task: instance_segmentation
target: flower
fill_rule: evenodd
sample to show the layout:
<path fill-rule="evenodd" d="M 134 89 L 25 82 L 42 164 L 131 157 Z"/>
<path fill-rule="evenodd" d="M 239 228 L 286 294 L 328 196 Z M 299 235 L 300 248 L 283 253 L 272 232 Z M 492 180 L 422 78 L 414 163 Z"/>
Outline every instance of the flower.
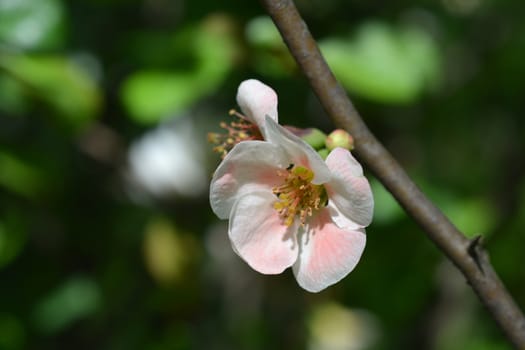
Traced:
<path fill-rule="evenodd" d="M 311 292 L 317 292 L 339 281 L 352 271 L 358 262 L 365 247 L 366 239 L 364 228 L 371 223 L 373 208 L 373 199 L 370 186 L 359 164 L 347 150 L 340 148 L 333 149 L 325 161 L 306 143 L 278 124 L 271 117 L 266 117 L 265 124 L 266 141 L 248 141 L 237 144 L 220 164 L 213 177 L 210 190 L 210 203 L 215 214 L 222 219 L 229 219 L 229 237 L 236 253 L 254 269 L 264 274 L 278 274 L 291 267 L 300 286 Z"/>
<path fill-rule="evenodd" d="M 223 122 L 219 125 L 227 132 L 222 134 L 218 133 L 208 133 L 208 142 L 215 144 L 214 151 L 220 153 L 224 158 L 229 151 L 239 142 L 251 140 L 263 140 L 265 135 L 265 116 L 269 116 L 273 120 L 277 122 L 278 118 L 277 109 L 277 95 L 273 89 L 261 82 L 255 79 L 250 79 L 242 82 L 239 86 L 237 93 L 237 103 L 244 114 L 242 114 L 233 109 L 228 113 L 238 118 L 229 124 Z"/>

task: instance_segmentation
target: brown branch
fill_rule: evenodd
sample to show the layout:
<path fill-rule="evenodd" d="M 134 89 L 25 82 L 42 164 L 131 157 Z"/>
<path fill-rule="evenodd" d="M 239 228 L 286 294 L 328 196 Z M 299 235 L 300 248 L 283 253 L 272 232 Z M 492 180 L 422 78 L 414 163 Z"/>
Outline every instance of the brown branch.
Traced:
<path fill-rule="evenodd" d="M 338 126 L 344 128 L 352 134 L 355 140 L 356 154 L 392 194 L 411 217 L 421 226 L 428 236 L 461 271 L 490 313 L 513 344 L 520 349 L 525 349 L 525 319 L 521 311 L 500 280 L 490 263 L 486 253 L 479 244 L 479 240 L 469 241 L 418 188 L 398 163 L 369 130 L 352 104 L 345 91 L 337 81 L 326 63 L 308 29 L 297 10 L 292 0 L 261 0 L 280 32 L 291 53 L 306 76 L 324 108 Z"/>

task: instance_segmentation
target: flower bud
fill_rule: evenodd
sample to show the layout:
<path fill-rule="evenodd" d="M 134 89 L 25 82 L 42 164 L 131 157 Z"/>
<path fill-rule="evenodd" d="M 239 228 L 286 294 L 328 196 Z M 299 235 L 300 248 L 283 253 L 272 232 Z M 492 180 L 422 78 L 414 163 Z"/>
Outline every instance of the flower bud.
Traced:
<path fill-rule="evenodd" d="M 341 129 L 337 129 L 330 133 L 327 138 L 325 142 L 326 148 L 330 151 L 338 147 L 340 147 L 351 151 L 354 147 L 354 142 L 353 138 L 350 134 L 345 131 Z"/>
<path fill-rule="evenodd" d="M 314 128 L 310 128 L 306 129 L 307 133 L 301 136 L 301 138 L 315 149 L 319 149 L 323 147 L 326 141 L 326 137 L 328 136 L 318 129 Z"/>
<path fill-rule="evenodd" d="M 323 160 L 327 160 L 326 159 L 329 153 L 329 150 L 325 148 L 323 148 L 317 151 L 317 152 L 321 157 Z"/>

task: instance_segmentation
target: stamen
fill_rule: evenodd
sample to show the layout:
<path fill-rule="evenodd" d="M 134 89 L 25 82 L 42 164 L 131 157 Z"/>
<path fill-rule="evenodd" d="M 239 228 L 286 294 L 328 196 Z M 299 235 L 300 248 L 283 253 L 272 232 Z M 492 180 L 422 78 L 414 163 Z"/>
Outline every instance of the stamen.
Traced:
<path fill-rule="evenodd" d="M 218 145 L 213 148 L 213 151 L 221 154 L 221 158 L 224 158 L 226 155 L 237 143 L 248 140 L 264 140 L 258 127 L 246 118 L 245 116 L 233 109 L 229 111 L 229 115 L 234 117 L 237 119 L 228 124 L 224 122 L 219 123 L 220 127 L 226 131 L 225 133 L 208 133 L 208 142 Z"/>
<path fill-rule="evenodd" d="M 285 171 L 281 170 L 277 171 L 277 175 L 283 178 L 284 182 L 282 185 L 274 187 L 272 190 L 278 199 L 274 204 L 274 209 L 278 212 L 286 226 L 292 226 L 296 216 L 298 216 L 302 226 L 304 226 L 308 218 L 312 216 L 314 212 L 325 206 L 327 202 L 327 196 L 326 191 L 322 185 L 315 185 L 311 183 L 314 177 L 314 173 L 308 168 L 291 164 Z"/>

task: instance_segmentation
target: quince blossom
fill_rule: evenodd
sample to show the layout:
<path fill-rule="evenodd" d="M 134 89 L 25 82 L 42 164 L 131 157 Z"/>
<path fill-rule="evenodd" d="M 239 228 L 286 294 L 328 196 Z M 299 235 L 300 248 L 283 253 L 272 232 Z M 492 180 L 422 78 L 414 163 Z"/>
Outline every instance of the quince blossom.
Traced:
<path fill-rule="evenodd" d="M 265 136 L 265 116 L 268 116 L 275 121 L 278 122 L 277 105 L 277 95 L 273 89 L 261 82 L 255 79 L 250 79 L 242 82 L 239 86 L 236 99 L 244 115 L 233 109 L 228 113 L 238 119 L 228 124 L 223 122 L 219 125 L 227 132 L 223 134 L 217 133 L 208 133 L 208 139 L 210 142 L 218 145 L 213 149 L 224 157 L 238 143 L 242 141 L 257 140 L 263 140 Z"/>
<path fill-rule="evenodd" d="M 346 149 L 335 148 L 324 161 L 312 147 L 275 122 L 276 118 L 267 116 L 263 125 L 260 118 L 252 118 L 263 126 L 266 141 L 247 141 L 239 143 L 231 150 L 220 164 L 213 177 L 210 190 L 210 203 L 215 214 L 222 219 L 229 219 L 229 235 L 234 251 L 254 269 L 262 274 L 278 274 L 291 267 L 299 285 L 310 292 L 317 292 L 339 281 L 352 271 L 360 259 L 366 243 L 365 227 L 371 223 L 373 208 L 373 199 L 370 187 L 360 165 Z M 261 103 L 250 109 L 250 102 L 244 106 L 239 102 L 244 112 L 252 111 L 252 117 L 270 106 Z"/>

